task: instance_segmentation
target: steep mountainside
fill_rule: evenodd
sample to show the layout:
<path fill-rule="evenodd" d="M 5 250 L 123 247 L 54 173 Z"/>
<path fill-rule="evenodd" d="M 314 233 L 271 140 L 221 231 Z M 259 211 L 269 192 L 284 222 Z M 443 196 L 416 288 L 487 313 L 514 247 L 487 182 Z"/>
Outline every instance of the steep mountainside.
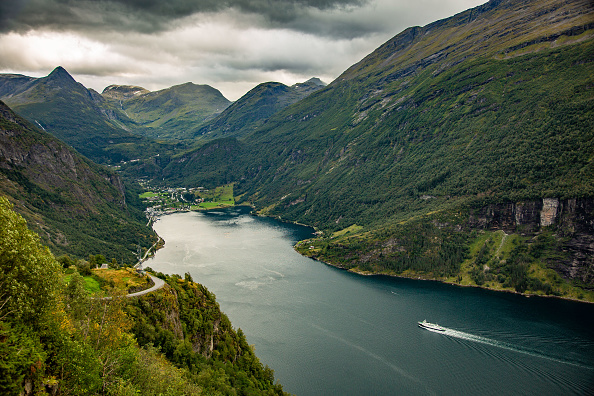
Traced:
<path fill-rule="evenodd" d="M 201 285 L 194 283 L 188 273 L 183 280 L 177 275 L 169 277 L 158 275 L 166 281 L 160 289 L 132 298 L 123 298 L 130 283 L 144 283 L 149 277 L 137 276 L 134 271 L 97 269 L 83 278 L 77 271 L 78 265 L 64 268 L 40 242 L 38 235 L 28 229 L 25 220 L 12 210 L 12 206 L 5 197 L 0 196 L 0 283 L 2 290 L 0 297 L 0 353 L 1 361 L 0 394 L 25 396 L 44 395 L 178 395 L 188 396 L 209 395 L 285 395 L 280 384 L 274 382 L 273 370 L 261 364 L 240 329 L 234 330 L 227 316 L 221 312 L 214 295 Z M 89 285 L 105 284 L 98 290 L 90 290 Z"/>
<path fill-rule="evenodd" d="M 264 124 L 268 118 L 278 111 L 308 96 L 327 85 L 317 78 L 312 78 L 305 82 L 289 86 L 276 82 L 270 82 L 259 84 L 230 106 L 221 114 L 209 123 L 198 130 L 198 134 L 204 139 L 213 139 L 223 137 L 242 137 Z"/>
<path fill-rule="evenodd" d="M 525 273 L 544 281 L 550 268 L 571 261 L 582 270 L 560 272 L 590 288 L 594 285 L 593 247 L 588 243 L 572 243 L 575 227 L 562 228 L 562 216 L 551 224 L 542 223 L 530 233 L 523 233 L 524 224 L 519 220 L 512 231 L 518 234 L 517 249 L 480 249 L 475 246 L 487 234 L 470 219 L 475 211 L 510 203 L 521 207 L 524 202 L 542 206 L 545 199 L 557 199 L 567 207 L 582 208 L 567 215 L 575 217 L 581 230 L 591 230 L 590 200 L 594 195 L 594 130 L 593 92 L 594 56 L 594 5 L 588 0 L 562 1 L 558 0 L 536 1 L 496 0 L 430 25 L 405 30 L 354 66 L 322 90 L 271 116 L 266 123 L 242 139 L 224 143 L 237 156 L 225 159 L 220 149 L 209 151 L 202 148 L 175 159 L 166 168 L 171 178 L 185 173 L 188 182 L 200 183 L 199 169 L 219 165 L 219 180 L 235 181 L 244 198 L 268 214 L 316 226 L 328 236 L 303 247 L 316 257 L 349 268 L 396 274 L 420 274 L 427 277 L 479 283 L 483 274 L 490 287 L 543 290 L 536 282 L 527 287 L 523 275 L 510 280 L 510 274 Z M 547 253 L 522 254 L 541 237 Z"/>
<path fill-rule="evenodd" d="M 168 276 L 158 273 L 159 277 L 164 278 L 167 284 L 164 288 L 134 300 L 127 308 L 128 314 L 135 320 L 131 330 L 140 346 L 153 346 L 158 348 L 169 360 L 182 369 L 187 369 L 199 379 L 198 383 L 209 394 L 242 394 L 285 395 L 280 384 L 275 384 L 273 371 L 267 366 L 263 366 L 248 343 L 241 329 L 234 330 L 228 318 L 220 309 L 214 295 L 201 284 L 194 283 L 188 273 L 182 280 L 178 275 Z"/>
<path fill-rule="evenodd" d="M 196 130 L 206 122 L 220 113 L 231 104 L 219 91 L 207 85 L 198 85 L 191 83 L 186 83 L 158 91 L 152 92 L 140 87 L 120 86 L 114 85 L 106 87 L 102 94 L 113 106 L 119 109 L 137 125 L 130 126 L 135 133 L 154 138 L 183 139 L 194 136 Z"/>
<path fill-rule="evenodd" d="M 117 174 L 88 160 L 51 135 L 38 129 L 12 112 L 4 103 L 0 102 L 0 194 L 8 196 L 15 205 L 15 210 L 23 215 L 32 229 L 39 233 L 43 241 L 56 254 L 67 253 L 80 257 L 86 257 L 90 254 L 102 254 L 106 257 L 133 263 L 137 243 L 148 248 L 155 233 L 148 227 L 136 194 L 128 192 L 125 185 Z"/>
<path fill-rule="evenodd" d="M 120 115 L 102 96 L 78 83 L 62 67 L 58 67 L 44 78 L 34 78 L 17 75 L 0 75 L 0 98 L 17 113 L 75 148 L 84 155 L 98 162 L 119 162 L 154 155 L 159 152 L 169 151 L 169 148 L 137 135 L 130 133 L 126 124 L 130 125 L 131 121 Z"/>

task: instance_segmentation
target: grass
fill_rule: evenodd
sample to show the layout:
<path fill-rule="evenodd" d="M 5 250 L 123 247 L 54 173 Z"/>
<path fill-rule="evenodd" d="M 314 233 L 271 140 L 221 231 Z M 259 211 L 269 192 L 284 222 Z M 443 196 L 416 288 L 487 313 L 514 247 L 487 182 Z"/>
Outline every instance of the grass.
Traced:
<path fill-rule="evenodd" d="M 123 269 L 97 269 L 93 270 L 93 274 L 104 279 L 109 282 L 113 282 L 114 287 L 120 289 L 126 290 L 132 287 L 142 286 L 146 284 L 146 278 L 137 274 L 133 269 L 129 268 Z"/>
<path fill-rule="evenodd" d="M 85 276 L 83 278 L 85 282 L 85 289 L 92 294 L 96 293 L 101 291 L 101 288 L 100 284 L 94 277 L 90 276 Z"/>
<path fill-rule="evenodd" d="M 191 207 L 193 208 L 202 209 L 212 209 L 225 207 L 229 206 L 233 206 L 235 204 L 232 202 L 220 202 L 217 201 L 213 202 L 204 202 L 199 205 Z"/>
<path fill-rule="evenodd" d="M 352 225 L 344 229 L 337 231 L 332 234 L 332 237 L 335 238 L 349 234 L 355 234 L 362 230 L 364 228 L 361 226 L 359 226 L 355 224 Z"/>
<path fill-rule="evenodd" d="M 155 197 L 160 195 L 157 193 L 151 192 L 150 190 L 139 195 L 140 200 L 141 199 L 145 199 Z"/>
<path fill-rule="evenodd" d="M 83 276 L 83 279 L 85 283 L 85 290 L 86 290 L 91 294 L 101 291 L 101 286 L 99 282 L 92 275 L 90 276 Z M 63 279 L 67 285 L 70 281 L 74 271 L 69 270 Z"/>

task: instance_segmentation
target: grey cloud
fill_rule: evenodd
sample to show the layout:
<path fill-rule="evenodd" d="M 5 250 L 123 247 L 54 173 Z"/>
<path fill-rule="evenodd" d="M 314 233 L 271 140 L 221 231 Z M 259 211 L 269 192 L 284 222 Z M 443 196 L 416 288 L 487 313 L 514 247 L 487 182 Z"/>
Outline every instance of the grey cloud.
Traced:
<path fill-rule="evenodd" d="M 38 29 L 65 30 L 78 30 L 109 29 L 119 31 L 133 31 L 143 33 L 154 33 L 169 29 L 183 18 L 198 14 L 221 12 L 232 9 L 260 16 L 264 22 L 270 26 L 290 23 L 306 15 L 308 10 L 341 10 L 366 4 L 369 0 L 184 0 L 106 0 L 102 1 L 84 0 L 15 0 L 0 2 L 0 32 L 16 31 L 21 32 Z M 295 24 L 297 28 L 301 25 Z"/>

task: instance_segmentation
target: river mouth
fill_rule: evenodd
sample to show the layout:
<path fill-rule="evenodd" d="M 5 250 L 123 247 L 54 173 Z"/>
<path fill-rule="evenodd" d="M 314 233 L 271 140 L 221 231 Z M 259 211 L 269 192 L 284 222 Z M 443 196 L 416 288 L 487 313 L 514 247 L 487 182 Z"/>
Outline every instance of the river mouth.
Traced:
<path fill-rule="evenodd" d="M 445 284 L 382 276 L 364 277 L 306 258 L 294 251 L 293 246 L 298 240 L 312 237 L 313 229 L 250 215 L 249 208 L 237 207 L 218 211 L 180 213 L 162 217 L 153 227 L 167 243 L 144 265 L 166 273 L 189 274 L 217 295 L 217 300 L 235 327 L 241 327 L 263 364 L 269 365 L 287 392 L 303 395 L 339 394 L 346 395 L 487 394 L 592 394 L 594 384 L 594 305 L 559 300 L 528 298 L 516 295 L 472 288 L 461 288 Z M 447 334 L 434 333 L 418 327 L 417 322 L 424 320 L 444 326 Z"/>

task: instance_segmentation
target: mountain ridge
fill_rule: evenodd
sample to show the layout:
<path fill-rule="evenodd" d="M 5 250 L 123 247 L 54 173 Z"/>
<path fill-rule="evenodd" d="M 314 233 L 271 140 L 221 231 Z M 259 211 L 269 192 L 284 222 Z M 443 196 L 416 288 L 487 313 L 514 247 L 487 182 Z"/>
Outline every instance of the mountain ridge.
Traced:
<path fill-rule="evenodd" d="M 112 85 L 104 89 L 102 96 L 114 106 L 119 109 L 136 124 L 136 127 L 130 126 L 134 132 L 147 137 L 171 139 L 186 139 L 200 126 L 220 113 L 231 104 L 218 90 L 208 85 L 187 82 L 157 91 L 148 91 L 140 87 L 124 88 Z M 114 91 L 123 91 L 127 92 L 116 95 Z"/>
<path fill-rule="evenodd" d="M 318 78 L 313 77 L 305 82 L 288 86 L 279 82 L 266 82 L 257 85 L 232 104 L 213 120 L 197 130 L 196 134 L 203 139 L 211 140 L 222 137 L 242 137 L 262 125 L 274 114 L 282 109 L 303 99 L 327 85 Z"/>
<path fill-rule="evenodd" d="M 81 156 L 73 149 L 49 134 L 38 129 L 14 113 L 4 103 L 0 101 L 0 193 L 7 196 L 15 205 L 15 209 L 27 219 L 30 227 L 39 233 L 45 243 L 57 254 L 67 253 L 82 258 L 93 252 L 133 263 L 137 243 L 150 246 L 154 232 L 147 227 L 138 198 L 131 194 L 119 176 Z"/>
<path fill-rule="evenodd" d="M 16 75 L 0 75 L 0 98 L 17 113 L 73 147 L 87 157 L 102 163 L 115 163 L 136 158 L 140 155 L 155 155 L 157 150 L 166 151 L 166 147 L 160 147 L 159 143 L 131 133 L 124 123 L 120 122 L 117 113 L 117 109 L 109 105 L 99 93 L 76 82 L 64 68 L 58 66 L 47 77 L 33 78 Z"/>
<path fill-rule="evenodd" d="M 459 272 L 466 283 L 488 273 L 476 263 L 478 253 L 470 249 L 479 231 L 468 222 L 473 210 L 493 204 L 531 202 L 550 198 L 565 199 L 594 197 L 591 156 L 594 139 L 589 125 L 593 116 L 591 76 L 594 56 L 592 25 L 583 22 L 591 18 L 594 5 L 584 1 L 494 1 L 429 25 L 405 30 L 356 64 L 322 90 L 273 114 L 266 123 L 241 138 L 212 144 L 173 158 L 165 170 L 172 183 L 233 182 L 242 198 L 265 214 L 318 227 L 325 235 L 309 245 L 318 259 L 356 270 L 395 274 L 409 271 L 415 276 L 443 279 Z M 529 257 L 523 265 L 509 258 L 490 257 L 489 268 L 496 268 L 504 283 L 510 268 L 502 260 L 532 271 L 549 271 L 561 258 L 557 254 L 568 248 L 585 273 L 591 272 L 590 248 L 572 248 L 556 237 L 548 240 L 548 259 Z M 535 240 L 549 234 L 550 228 L 539 228 L 535 233 L 521 237 L 522 227 L 518 226 L 522 249 L 530 249 Z M 211 169 L 219 164 L 218 174 L 207 172 L 202 180 L 197 169 Z M 593 278 L 568 279 L 591 287 Z M 236 153 L 234 159 L 225 158 L 224 152 Z M 546 281 L 533 282 L 536 291 Z M 469 251 L 474 261 L 464 264 Z"/>

